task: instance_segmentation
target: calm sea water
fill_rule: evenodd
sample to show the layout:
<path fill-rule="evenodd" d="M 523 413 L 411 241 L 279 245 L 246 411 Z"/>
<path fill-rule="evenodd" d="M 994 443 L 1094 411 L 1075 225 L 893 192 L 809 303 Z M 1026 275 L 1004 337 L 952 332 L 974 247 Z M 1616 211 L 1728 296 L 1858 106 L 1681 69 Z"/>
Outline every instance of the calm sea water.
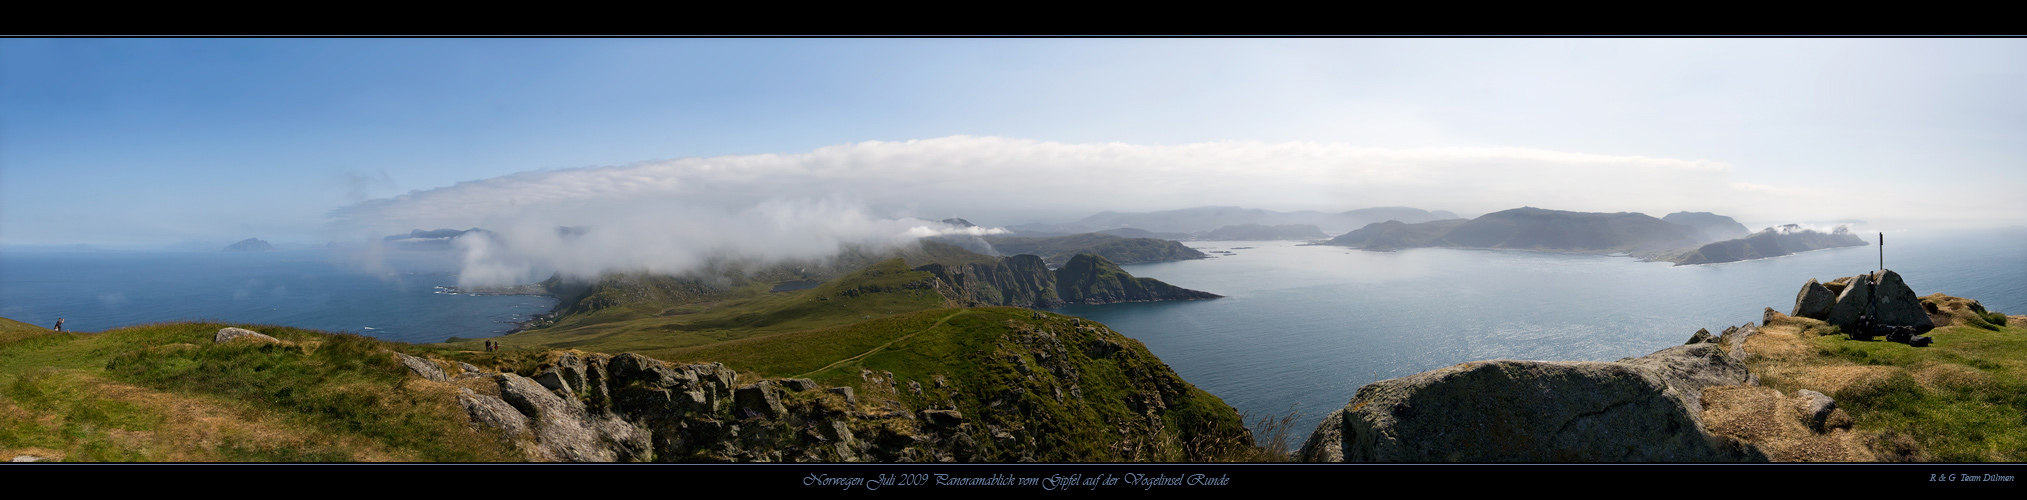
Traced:
<path fill-rule="evenodd" d="M 1191 242 L 1199 249 L 1231 250 L 1237 255 L 1213 259 L 1123 266 L 1132 274 L 1227 296 L 1207 301 L 1066 306 L 1056 311 L 1091 318 L 1143 343 L 1187 380 L 1254 416 L 1302 412 L 1295 431 L 1303 437 L 1329 412 L 1343 406 L 1363 384 L 1475 360 L 1496 359 L 1612 361 L 1682 344 L 1700 327 L 1719 332 L 1726 326 L 1759 321 L 1766 306 L 1787 313 L 1806 279 L 1824 280 L 1868 272 L 1878 267 L 1878 246 L 1815 251 L 1779 258 L 1701 266 L 1642 263 L 1632 258 L 1505 251 L 1418 249 L 1387 253 L 1280 242 Z M 1989 308 L 2014 314 L 2027 313 L 2027 229 L 1974 233 L 1897 233 L 1886 245 L 1886 263 L 1922 295 L 1938 292 L 1977 299 Z"/>
<path fill-rule="evenodd" d="M 452 336 L 471 338 L 498 336 L 534 314 L 547 313 L 558 301 L 542 296 L 477 296 L 443 293 L 438 287 L 456 284 L 455 264 L 446 253 L 396 252 L 369 261 L 327 250 L 296 250 L 252 253 L 198 252 L 0 252 L 0 316 L 47 327 L 64 317 L 67 330 L 98 331 L 128 325 L 179 320 L 216 320 L 241 323 L 272 324 L 356 333 L 405 342 L 440 342 Z"/>

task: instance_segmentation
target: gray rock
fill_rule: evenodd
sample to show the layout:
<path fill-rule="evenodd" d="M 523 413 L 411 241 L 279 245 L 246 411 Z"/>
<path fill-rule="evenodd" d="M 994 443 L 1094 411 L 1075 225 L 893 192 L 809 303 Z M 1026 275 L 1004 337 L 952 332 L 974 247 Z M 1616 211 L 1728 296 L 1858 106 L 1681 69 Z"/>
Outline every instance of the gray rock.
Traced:
<path fill-rule="evenodd" d="M 397 352 L 394 354 L 402 364 L 421 377 L 428 380 L 440 382 L 448 381 L 449 377 L 445 373 L 438 365 L 426 359 Z"/>
<path fill-rule="evenodd" d="M 1813 278 L 1804 284 L 1797 296 L 1793 310 L 1789 316 L 1822 319 L 1828 316 L 1830 309 L 1837 301 L 1837 295 Z"/>
<path fill-rule="evenodd" d="M 601 431 L 593 427 L 580 404 L 573 399 L 560 398 L 532 380 L 512 373 L 503 373 L 494 377 L 501 390 L 501 399 L 530 419 L 540 449 L 547 459 L 578 462 L 610 462 L 619 458 L 619 454 L 601 438 Z"/>
<path fill-rule="evenodd" d="M 470 364 L 462 362 L 456 362 L 461 372 L 454 378 L 461 379 L 486 376 L 486 374 L 482 369 Z"/>
<path fill-rule="evenodd" d="M 552 366 L 541 369 L 533 379 L 536 382 L 544 387 L 566 395 L 573 393 L 573 389 L 565 379 L 566 377 L 562 374 L 562 370 L 557 367 Z"/>
<path fill-rule="evenodd" d="M 1828 432 L 1826 424 L 1837 409 L 1835 401 L 1826 395 L 1812 390 L 1802 389 L 1796 393 L 1804 399 L 1800 413 L 1806 418 L 1805 424 L 1816 432 Z"/>
<path fill-rule="evenodd" d="M 1715 356 L 1706 345 L 1674 347 L 1682 351 L 1639 363 L 1519 361 L 1504 360 L 1473 362 L 1370 384 L 1360 389 L 1348 405 L 1327 417 L 1301 449 L 1300 460 L 1315 462 L 1374 461 L 1389 462 L 1729 462 L 1766 460 L 1757 450 L 1707 433 L 1671 379 L 1684 386 L 1699 383 L 1695 378 L 1666 373 L 1676 366 Z"/>
<path fill-rule="evenodd" d="M 228 327 L 220 330 L 214 335 L 214 343 L 223 343 L 243 338 L 250 339 L 255 341 L 279 343 L 279 339 L 250 330 L 232 327 Z"/>
<path fill-rule="evenodd" d="M 1868 275 L 1854 277 L 1823 320 L 1829 323 L 1848 330 L 1853 327 L 1859 317 L 1867 312 L 1868 306 L 1873 307 L 1872 315 L 1882 325 L 1915 327 L 1918 333 L 1933 329 L 1935 324 L 1920 303 L 1919 298 L 1897 273 L 1890 270 L 1881 270 Z M 1877 294 L 1877 302 L 1872 301 Z"/>
<path fill-rule="evenodd" d="M 803 378 L 795 379 L 783 379 L 778 381 L 782 387 L 795 392 L 805 392 L 818 389 L 819 385 L 814 380 Z"/>
<path fill-rule="evenodd" d="M 769 381 L 763 380 L 738 389 L 734 393 L 734 405 L 739 408 L 753 411 L 767 418 L 778 418 L 787 413 L 785 406 L 780 402 L 777 388 Z"/>
<path fill-rule="evenodd" d="M 1684 345 L 1691 345 L 1701 343 L 1714 343 L 1718 342 L 1718 337 L 1713 335 L 1706 329 L 1698 329 Z"/>
<path fill-rule="evenodd" d="M 1669 389 L 1678 393 L 1691 415 L 1699 419 L 1702 413 L 1701 396 L 1704 388 L 1714 386 L 1758 385 L 1759 381 L 1740 360 L 1731 356 L 1718 344 L 1700 343 L 1668 348 L 1643 357 L 1622 359 L 1617 362 L 1649 369 L 1660 376 Z"/>
<path fill-rule="evenodd" d="M 1727 349 L 1727 353 L 1737 360 L 1745 360 L 1750 356 L 1743 350 L 1743 346 L 1747 339 L 1759 332 L 1757 328 L 1752 322 L 1739 326 L 1726 328 L 1719 338 L 1719 343 Z"/>
<path fill-rule="evenodd" d="M 841 386 L 830 388 L 827 391 L 841 395 L 850 406 L 856 406 L 856 400 L 853 387 Z"/>
<path fill-rule="evenodd" d="M 958 410 L 939 410 L 931 409 L 922 411 L 922 420 L 930 426 L 941 429 L 955 429 L 965 422 L 963 415 Z"/>
<path fill-rule="evenodd" d="M 499 430 L 510 438 L 516 437 L 528 431 L 529 425 L 527 417 L 499 397 L 479 394 L 467 388 L 461 388 L 458 399 L 467 412 L 474 424 Z"/>

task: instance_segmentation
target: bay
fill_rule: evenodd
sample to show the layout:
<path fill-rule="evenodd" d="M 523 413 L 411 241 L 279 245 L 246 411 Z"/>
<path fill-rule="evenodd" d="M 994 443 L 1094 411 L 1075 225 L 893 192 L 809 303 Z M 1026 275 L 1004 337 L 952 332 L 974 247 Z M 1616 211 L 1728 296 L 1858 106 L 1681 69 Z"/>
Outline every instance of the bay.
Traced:
<path fill-rule="evenodd" d="M 1499 359 L 1615 361 L 1682 344 L 1700 327 L 1713 331 L 1758 320 L 1767 306 L 1787 314 L 1802 283 L 1865 273 L 1878 268 L 1878 245 L 1822 250 L 1775 258 L 1701 266 L 1674 266 L 1622 257 L 1513 251 L 1434 249 L 1374 252 L 1280 241 L 1256 242 L 1188 242 L 1194 248 L 1235 252 L 1219 258 L 1122 266 L 1132 274 L 1226 296 L 1216 300 L 1065 306 L 1054 311 L 1094 319 L 1144 344 L 1185 379 L 1253 416 L 1300 413 L 1294 429 L 1298 442 L 1328 413 L 1343 406 L 1363 384 L 1476 360 Z M 1885 262 L 1922 295 L 1939 292 L 1981 300 L 1991 310 L 2027 314 L 2027 228 L 1988 231 L 1897 231 L 1885 248 Z"/>

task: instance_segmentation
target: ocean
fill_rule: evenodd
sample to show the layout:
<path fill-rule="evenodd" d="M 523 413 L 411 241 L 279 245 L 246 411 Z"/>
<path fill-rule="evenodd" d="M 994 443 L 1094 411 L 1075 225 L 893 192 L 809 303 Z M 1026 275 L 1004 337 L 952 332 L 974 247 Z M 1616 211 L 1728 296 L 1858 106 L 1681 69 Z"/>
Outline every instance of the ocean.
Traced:
<path fill-rule="evenodd" d="M 1800 288 L 1810 277 L 1822 281 L 1876 270 L 1880 246 L 1828 249 L 1769 259 L 1694 266 L 1641 262 L 1629 257 L 1484 250 L 1434 249 L 1374 252 L 1282 241 L 1258 242 L 1187 242 L 1198 249 L 1232 251 L 1233 255 L 1210 259 L 1122 266 L 1132 274 L 1226 296 L 1215 300 L 1066 306 L 1055 311 L 1094 319 L 1138 340 L 1190 382 L 1254 417 L 1300 413 L 1295 429 L 1301 439 L 1328 413 L 1342 407 L 1363 384 L 1475 360 L 1499 359 L 1615 361 L 1682 344 L 1700 327 L 1718 333 L 1726 327 L 1759 321 L 1767 306 L 1787 314 Z M 1887 240 L 1885 260 L 1920 296 L 1938 292 L 1980 300 L 1990 310 L 2027 314 L 2027 228 L 1979 232 L 1898 232 Z"/>
<path fill-rule="evenodd" d="M 457 265 L 446 252 L 392 252 L 370 260 L 328 249 L 261 252 L 68 252 L 0 251 L 0 316 L 50 328 L 61 317 L 67 330 L 92 331 L 163 321 L 200 320 L 282 325 L 352 333 L 405 342 L 441 342 L 451 337 L 478 338 L 502 335 L 533 315 L 549 312 L 558 300 L 543 296 L 478 296 L 448 293 L 443 287 L 455 285 Z"/>

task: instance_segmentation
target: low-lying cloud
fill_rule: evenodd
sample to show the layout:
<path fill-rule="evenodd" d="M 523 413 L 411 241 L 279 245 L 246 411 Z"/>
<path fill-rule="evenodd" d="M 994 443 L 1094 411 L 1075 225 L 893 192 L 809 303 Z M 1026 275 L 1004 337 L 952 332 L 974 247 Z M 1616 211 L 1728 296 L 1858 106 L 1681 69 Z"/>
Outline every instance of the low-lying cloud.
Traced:
<path fill-rule="evenodd" d="M 1102 210 L 1151 211 L 1210 205 L 1331 212 L 1378 206 L 1405 206 L 1470 214 L 1524 206 L 1581 211 L 1638 211 L 1657 216 L 1680 210 L 1716 212 L 1742 219 L 1837 219 L 1861 216 L 1838 211 L 1831 193 L 1746 184 L 1732 179 L 1730 164 L 1714 161 L 1586 154 L 1513 147 L 1388 149 L 1317 143 L 1219 142 L 1177 145 L 1073 144 L 995 137 L 958 136 L 900 142 L 873 141 L 824 147 L 807 153 L 688 158 L 623 166 L 529 171 L 357 203 L 333 211 L 334 227 L 365 234 L 399 234 L 414 229 L 482 227 L 499 233 L 497 241 L 460 237 L 467 283 L 525 282 L 551 271 L 590 276 L 605 270 L 685 271 L 719 255 L 738 254 L 775 258 L 810 258 L 830 254 L 841 244 L 896 244 L 938 234 L 991 232 L 986 228 L 954 228 L 929 221 L 956 216 L 987 226 L 1076 219 Z M 556 230 L 565 226 L 591 229 L 573 237 Z"/>

